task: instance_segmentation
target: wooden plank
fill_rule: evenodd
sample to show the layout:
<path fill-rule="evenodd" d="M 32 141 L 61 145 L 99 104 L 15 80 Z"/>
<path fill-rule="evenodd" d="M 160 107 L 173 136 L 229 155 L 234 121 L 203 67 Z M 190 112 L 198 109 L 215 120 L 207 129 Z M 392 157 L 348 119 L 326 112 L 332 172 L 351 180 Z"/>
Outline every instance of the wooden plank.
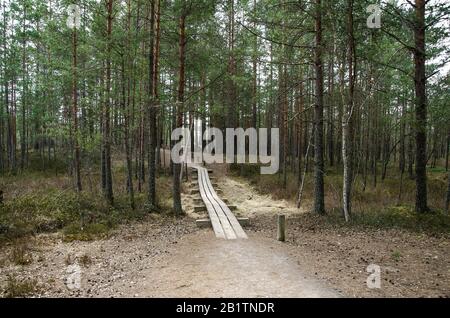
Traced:
<path fill-rule="evenodd" d="M 208 169 L 201 167 L 194 167 L 197 171 L 198 183 L 201 197 L 207 209 L 211 222 L 211 224 L 215 232 L 217 237 L 230 239 L 243 238 L 248 238 L 241 226 L 241 224 L 231 211 L 229 207 L 221 200 L 214 189 L 208 174 Z"/>
<path fill-rule="evenodd" d="M 225 239 L 226 237 L 224 230 L 216 213 L 212 205 L 207 198 L 206 195 L 204 188 L 202 186 L 201 195 L 203 196 L 205 205 L 208 211 L 209 218 L 210 218 L 213 229 L 215 233 L 216 237 Z"/>
<path fill-rule="evenodd" d="M 201 173 L 202 184 L 205 190 L 207 197 L 214 209 L 217 215 L 222 226 L 227 239 L 236 239 L 237 237 L 232 225 L 221 207 L 214 199 L 215 192 L 213 193 L 214 190 L 209 187 L 209 181 L 207 171 L 206 169 L 202 168 Z"/>
<path fill-rule="evenodd" d="M 214 202 L 217 204 L 223 213 L 223 214 L 227 219 L 227 221 L 229 222 L 223 221 L 230 224 L 234 232 L 236 237 L 243 238 L 247 238 L 247 236 L 234 215 L 227 206 L 218 196 L 215 192 L 210 181 L 211 180 L 206 180 L 207 185 L 210 190 L 213 197 Z"/>
<path fill-rule="evenodd" d="M 200 169 L 198 169 L 198 176 L 199 182 L 200 194 L 203 200 L 208 211 L 209 217 L 211 221 L 212 226 L 215 233 L 216 237 L 222 238 L 226 238 L 223 228 L 215 211 L 208 199 L 202 182 L 202 174 Z"/>
<path fill-rule="evenodd" d="M 227 226 L 227 224 L 223 221 L 223 217 L 219 214 L 223 212 L 216 206 L 215 206 L 211 199 L 211 196 L 206 186 L 207 185 L 206 181 L 207 177 L 205 169 L 199 167 L 199 183 L 202 190 L 201 190 L 203 194 L 202 199 L 204 199 L 205 204 L 212 222 L 214 231 L 215 231 L 217 237 L 222 237 L 217 235 L 218 231 L 219 233 L 223 233 L 223 239 L 224 238 L 231 239 L 236 238 L 232 230 L 231 226 Z"/>
<path fill-rule="evenodd" d="M 228 207 L 217 195 L 213 190 L 213 194 L 214 199 L 220 207 L 227 218 L 233 229 L 237 237 L 246 239 L 247 238 L 248 238 L 246 234 L 239 223 L 234 215 Z M 210 180 L 206 180 L 207 185 L 211 190 L 212 186 Z"/>

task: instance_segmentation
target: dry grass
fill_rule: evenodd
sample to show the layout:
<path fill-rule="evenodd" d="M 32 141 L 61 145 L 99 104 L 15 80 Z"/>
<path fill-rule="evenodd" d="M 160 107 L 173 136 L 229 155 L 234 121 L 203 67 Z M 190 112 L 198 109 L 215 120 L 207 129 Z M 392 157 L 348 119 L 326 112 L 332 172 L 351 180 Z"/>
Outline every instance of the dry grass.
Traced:
<path fill-rule="evenodd" d="M 4 203 L 0 208 L 0 239 L 9 241 L 43 232 L 53 232 L 61 230 L 66 241 L 80 240 L 84 241 L 103 238 L 119 224 L 142 219 L 150 212 L 147 206 L 146 183 L 144 183 L 141 192 L 135 191 L 136 210 L 131 210 L 126 185 L 125 169 L 123 161 L 115 160 L 113 174 L 114 206 L 109 206 L 102 194 L 100 174 L 100 167 L 85 166 L 82 172 L 83 191 L 80 195 L 75 191 L 73 178 L 69 177 L 61 167 L 58 174 L 50 167 L 44 171 L 39 171 L 40 166 L 31 165 L 30 169 L 21 174 L 4 176 L 0 180 L 0 187 L 5 193 Z M 170 210 L 171 204 L 170 178 L 162 176 L 157 179 L 158 196 L 158 212 L 165 213 Z M 133 180 L 135 189 L 137 188 L 136 180 Z"/>
<path fill-rule="evenodd" d="M 32 255 L 29 250 L 26 244 L 20 240 L 15 242 L 15 243 L 12 247 L 9 257 L 10 262 L 17 265 L 28 265 L 32 263 L 33 259 Z"/>
<path fill-rule="evenodd" d="M 66 255 L 65 259 L 65 263 L 68 267 L 69 266 L 75 263 L 76 257 L 69 253 L 69 254 Z"/>
<path fill-rule="evenodd" d="M 79 262 L 83 267 L 87 268 L 92 264 L 92 260 L 90 256 L 86 254 L 83 254 L 83 255 L 79 257 Z"/>
<path fill-rule="evenodd" d="M 4 293 L 4 297 L 9 298 L 18 298 L 31 296 L 39 292 L 39 287 L 36 279 L 30 279 L 20 280 L 14 276 L 8 276 L 7 281 L 7 285 Z"/>
<path fill-rule="evenodd" d="M 384 181 L 378 180 L 376 187 L 373 182 L 373 178 L 369 175 L 365 188 L 360 174 L 356 177 L 352 194 L 353 212 L 351 225 L 357 225 L 372 226 L 377 228 L 386 227 L 397 227 L 426 232 L 450 234 L 450 216 L 444 212 L 443 207 L 447 184 L 447 174 L 441 169 L 436 168 L 428 170 L 428 202 L 432 212 L 425 214 L 418 214 L 414 212 L 415 189 L 415 181 L 410 179 L 405 175 L 403 179 L 402 191 L 400 195 L 400 178 L 395 168 L 390 168 Z M 284 184 L 282 175 L 260 175 L 258 170 L 251 166 L 245 166 L 244 171 L 244 176 L 255 188 L 260 193 L 269 194 L 275 199 L 284 199 L 296 202 L 298 194 L 298 185 L 297 176 L 290 172 L 288 173 L 286 187 Z M 341 208 L 342 204 L 342 175 L 341 171 L 329 169 L 325 176 L 325 201 L 329 220 L 343 224 Z M 313 178 L 312 173 L 307 173 L 302 200 L 302 207 L 307 210 L 312 210 L 313 186 Z M 232 173 L 237 177 L 241 171 L 235 166 Z"/>

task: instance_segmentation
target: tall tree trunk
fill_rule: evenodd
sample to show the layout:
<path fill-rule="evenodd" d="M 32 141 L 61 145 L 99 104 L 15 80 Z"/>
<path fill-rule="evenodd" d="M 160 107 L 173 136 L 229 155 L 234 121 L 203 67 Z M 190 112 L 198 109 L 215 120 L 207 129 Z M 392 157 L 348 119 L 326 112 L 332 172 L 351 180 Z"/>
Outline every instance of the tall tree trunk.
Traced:
<path fill-rule="evenodd" d="M 127 174 L 127 188 L 129 196 L 130 204 L 131 208 L 135 210 L 135 204 L 132 171 L 132 151 L 130 145 L 129 126 L 130 128 L 130 96 L 131 92 L 130 88 L 130 80 L 128 80 L 128 94 L 126 87 L 126 63 L 129 66 L 128 71 L 131 71 L 132 66 L 130 62 L 131 58 L 130 54 L 131 26 L 131 0 L 127 0 L 127 30 L 128 36 L 126 44 L 127 50 L 125 55 L 122 55 L 122 76 L 121 80 L 122 84 L 122 110 L 124 118 L 124 141 L 126 158 Z M 126 56 L 127 61 L 128 62 L 124 61 Z"/>
<path fill-rule="evenodd" d="M 149 156 L 149 196 L 148 198 L 150 207 L 156 207 L 156 186 L 155 182 L 156 174 L 156 153 L 155 151 L 157 135 L 157 127 L 156 114 L 159 107 L 159 96 L 158 92 L 159 72 L 159 58 L 160 36 L 160 0 L 156 0 L 154 10 L 154 28 L 153 26 L 154 33 L 152 39 L 154 43 L 153 48 L 152 83 L 152 91 L 150 112 L 150 116 Z"/>
<path fill-rule="evenodd" d="M 354 97 L 355 79 L 356 73 L 355 69 L 356 65 L 355 48 L 355 43 L 353 31 L 353 0 L 348 0 L 348 6 L 347 10 L 348 14 L 348 38 L 349 52 L 347 56 L 349 69 L 348 68 L 349 86 L 349 92 L 342 123 L 343 136 L 342 137 L 342 156 L 344 169 L 343 184 L 343 209 L 345 220 L 349 221 L 351 210 L 351 195 L 353 176 L 353 124 L 354 102 Z"/>
<path fill-rule="evenodd" d="M 445 210 L 447 214 L 449 212 L 450 196 L 450 172 L 449 172 L 447 177 L 448 179 L 447 183 L 448 183 L 446 199 Z"/>
<path fill-rule="evenodd" d="M 426 77 L 425 70 L 426 57 L 425 50 L 425 8 L 426 0 L 415 0 L 415 11 L 416 19 L 414 31 L 415 45 L 414 55 L 415 73 L 415 94 L 416 108 L 415 112 L 416 118 L 415 126 L 416 132 L 416 163 L 415 167 L 416 177 L 416 189 L 415 208 L 416 212 L 423 213 L 429 211 L 427 200 L 427 178 L 426 174 L 427 154 L 427 143 L 426 139 L 427 119 Z"/>
<path fill-rule="evenodd" d="M 228 73 L 229 77 L 228 81 L 228 95 L 229 95 L 227 99 L 228 103 L 228 107 L 226 115 L 226 128 L 233 128 L 237 125 L 236 118 L 236 93 L 235 80 L 234 76 L 236 75 L 236 62 L 234 54 L 235 36 L 235 16 L 234 7 L 235 5 L 234 0 L 228 0 L 229 8 L 228 37 L 229 52 L 228 61 Z"/>
<path fill-rule="evenodd" d="M 7 32 L 8 24 L 6 10 L 6 0 L 3 4 L 3 63 L 3 82 L 4 88 L 3 90 L 5 106 L 6 122 L 6 158 L 8 158 L 8 163 L 3 165 L 5 168 L 10 163 L 9 158 L 10 150 L 9 152 L 10 146 L 10 127 L 9 104 L 9 94 L 8 75 L 7 52 L 7 45 L 6 47 L 7 39 Z M 2 153 L 2 159 L 3 157 L 3 151 Z"/>
<path fill-rule="evenodd" d="M 253 128 L 257 128 L 257 61 L 258 43 L 258 39 L 255 35 L 253 47 L 253 55 L 252 60 L 253 72 L 252 95 L 252 126 Z M 256 13 L 256 0 L 253 0 L 253 9 Z M 253 25 L 256 30 L 256 20 Z"/>
<path fill-rule="evenodd" d="M 179 76 L 178 85 L 176 117 L 176 128 L 181 128 L 183 125 L 183 114 L 185 82 L 185 54 L 186 36 L 185 31 L 186 15 L 183 11 L 179 19 Z M 173 163 L 173 207 L 175 215 L 179 215 L 183 214 L 182 206 L 181 201 L 181 182 L 180 178 L 181 168 L 181 164 L 177 163 Z"/>
<path fill-rule="evenodd" d="M 406 164 L 405 142 L 405 130 L 406 125 L 405 121 L 406 117 L 406 102 L 404 99 L 402 102 L 402 112 L 400 122 L 400 138 L 399 143 L 400 141 L 399 150 L 399 169 L 402 174 L 404 173 Z"/>
<path fill-rule="evenodd" d="M 78 106 L 77 77 L 77 33 L 76 26 L 74 25 L 72 34 L 73 36 L 73 59 L 72 82 L 72 120 L 72 127 L 73 131 L 72 138 L 73 136 L 74 157 L 74 161 L 73 163 L 75 171 L 76 185 L 77 191 L 82 192 L 81 171 L 80 148 L 79 144 L 78 127 Z"/>
<path fill-rule="evenodd" d="M 106 68 L 106 92 L 104 108 L 104 134 L 103 139 L 105 155 L 105 177 L 106 175 L 105 184 L 105 196 L 108 201 L 111 205 L 114 203 L 113 190 L 111 148 L 110 114 L 111 102 L 111 69 L 112 33 L 113 7 L 113 0 L 108 0 L 107 5 L 107 45 Z"/>
<path fill-rule="evenodd" d="M 303 69 L 301 66 L 300 70 L 299 83 L 299 95 L 297 98 L 298 103 L 296 123 L 297 125 L 297 145 L 298 167 L 298 172 L 297 185 L 300 186 L 302 179 L 302 167 L 303 145 L 303 121 L 304 115 L 303 117 L 304 105 L 304 82 Z"/>
<path fill-rule="evenodd" d="M 122 110 L 124 118 L 124 141 L 126 158 L 127 174 L 127 188 L 129 196 L 131 209 L 135 209 L 134 191 L 133 187 L 132 168 L 132 156 L 130 144 L 129 131 L 129 103 L 127 103 L 127 97 L 125 85 L 126 82 L 125 77 L 125 63 L 124 56 L 122 56 L 122 80 L 121 78 L 122 84 Z"/>
<path fill-rule="evenodd" d="M 447 172 L 449 169 L 449 161 L 450 143 L 450 128 L 447 133 L 446 141 L 445 146 L 446 144 L 445 157 L 445 168 Z"/>
<path fill-rule="evenodd" d="M 22 48 L 22 88 L 21 99 L 22 103 L 21 107 L 22 111 L 22 120 L 21 141 L 20 146 L 21 144 L 21 156 L 20 169 L 24 170 L 26 163 L 26 144 L 27 146 L 26 137 L 26 118 L 27 96 L 27 69 L 26 62 L 27 64 L 26 55 L 26 29 L 27 9 L 27 5 L 25 1 L 23 3 L 23 23 L 22 38 L 23 36 L 22 43 L 23 47 Z"/>
<path fill-rule="evenodd" d="M 328 129 L 327 133 L 328 149 L 329 166 L 334 166 L 334 146 L 335 148 L 334 141 L 334 107 L 333 102 L 334 80 L 334 50 L 333 48 L 332 56 L 329 67 L 328 90 L 328 113 L 327 111 L 328 119 Z"/>
<path fill-rule="evenodd" d="M 324 190 L 324 173 L 323 150 L 323 75 L 322 46 L 322 9 L 321 0 L 316 0 L 315 21 L 315 29 L 316 33 L 315 38 L 316 43 L 315 52 L 315 69 L 316 77 L 315 82 L 316 86 L 315 99 L 315 123 L 314 146 L 315 151 L 314 170 L 314 210 L 316 213 L 325 214 Z"/>

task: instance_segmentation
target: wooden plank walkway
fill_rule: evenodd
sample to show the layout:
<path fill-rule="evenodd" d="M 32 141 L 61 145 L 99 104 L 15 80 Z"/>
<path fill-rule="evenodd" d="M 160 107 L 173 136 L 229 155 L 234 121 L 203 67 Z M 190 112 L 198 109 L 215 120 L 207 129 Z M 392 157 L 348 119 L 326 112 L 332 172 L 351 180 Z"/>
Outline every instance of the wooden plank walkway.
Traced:
<path fill-rule="evenodd" d="M 208 171 L 206 168 L 194 166 L 193 168 L 197 169 L 198 177 L 198 181 L 201 197 L 207 209 L 212 226 L 215 233 L 216 237 L 227 239 L 246 239 L 248 238 L 238 221 L 227 205 L 219 198 L 211 183 L 208 175 Z"/>

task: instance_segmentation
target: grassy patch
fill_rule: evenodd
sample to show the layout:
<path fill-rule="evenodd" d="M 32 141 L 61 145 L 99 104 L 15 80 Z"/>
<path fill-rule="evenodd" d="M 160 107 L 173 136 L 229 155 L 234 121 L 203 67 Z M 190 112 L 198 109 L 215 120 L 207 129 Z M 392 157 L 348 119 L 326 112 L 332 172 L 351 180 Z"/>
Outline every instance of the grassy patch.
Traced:
<path fill-rule="evenodd" d="M 66 226 L 63 230 L 63 239 L 65 242 L 78 241 L 89 241 L 103 238 L 107 237 L 107 235 L 110 229 L 108 226 L 100 223 L 95 223 L 91 224 L 88 224 L 84 226 L 80 226 L 79 224 L 70 224 Z"/>
<path fill-rule="evenodd" d="M 401 255 L 400 251 L 394 250 L 396 251 L 394 251 L 391 253 L 391 257 L 393 260 L 397 262 L 401 259 Z"/>
<path fill-rule="evenodd" d="M 12 248 L 9 258 L 9 260 L 13 263 L 17 265 L 27 265 L 32 263 L 33 259 L 32 255 L 29 252 L 27 247 L 26 244 L 25 244 L 21 242 L 17 242 Z"/>
<path fill-rule="evenodd" d="M 109 206 L 103 197 L 98 185 L 100 184 L 99 175 L 84 178 L 84 191 L 80 194 L 73 190 L 70 179 L 66 177 L 50 176 L 46 172 L 41 175 L 33 171 L 28 174 L 7 177 L 8 181 L 0 180 L 0 186 L 5 190 L 6 196 L 4 202 L 0 207 L 0 241 L 13 241 L 20 238 L 43 232 L 54 232 L 62 230 L 64 240 L 69 241 L 79 240 L 84 241 L 104 238 L 113 229 L 119 224 L 142 220 L 150 212 L 146 205 L 147 199 L 146 189 L 135 193 L 136 210 L 131 209 L 128 195 L 125 186 L 125 176 L 115 171 L 114 189 L 115 201 L 114 206 Z M 169 209 L 171 202 L 170 178 L 163 177 L 157 178 L 158 196 L 158 211 L 163 212 Z"/>
<path fill-rule="evenodd" d="M 92 260 L 90 256 L 86 254 L 85 254 L 83 255 L 79 258 L 79 260 L 80 264 L 84 267 L 86 268 L 90 266 L 92 264 Z"/>
<path fill-rule="evenodd" d="M 413 207 L 407 206 L 395 206 L 384 209 L 364 211 L 354 211 L 349 222 L 345 222 L 342 216 L 342 212 L 340 208 L 335 208 L 329 211 L 325 217 L 327 222 L 344 227 L 368 228 L 381 229 L 390 229 L 395 228 L 408 230 L 412 232 L 426 233 L 432 235 L 450 235 L 450 216 L 442 211 L 438 210 L 423 214 L 416 213 Z"/>
<path fill-rule="evenodd" d="M 13 276 L 8 276 L 7 281 L 7 285 L 5 291 L 5 298 L 18 298 L 30 296 L 37 293 L 39 290 L 37 280 L 31 279 L 24 280 L 22 281 Z"/>
<path fill-rule="evenodd" d="M 325 178 L 325 199 L 327 212 L 326 219 L 330 223 L 344 227 L 348 226 L 382 228 L 398 228 L 433 234 L 443 234 L 450 235 L 450 216 L 442 210 L 447 186 L 446 173 L 442 173 L 441 168 L 429 169 L 428 187 L 429 191 L 428 200 L 433 212 L 421 214 L 415 212 L 413 207 L 415 198 L 415 181 L 405 176 L 401 187 L 398 172 L 394 167 L 389 169 L 385 180 L 381 183 L 379 175 L 376 186 L 371 175 L 367 177 L 365 186 L 361 174 L 356 177 L 352 193 L 352 217 L 350 223 L 345 223 L 342 212 L 342 171 L 328 168 Z M 250 164 L 243 167 L 235 165 L 232 171 L 236 178 L 245 178 L 259 193 L 271 195 L 275 200 L 284 199 L 295 203 L 298 192 L 298 176 L 289 171 L 287 175 L 287 181 L 285 185 L 282 174 L 268 175 L 261 175 Z M 302 207 L 307 210 L 311 210 L 314 193 L 313 172 L 307 172 L 302 199 Z"/>

